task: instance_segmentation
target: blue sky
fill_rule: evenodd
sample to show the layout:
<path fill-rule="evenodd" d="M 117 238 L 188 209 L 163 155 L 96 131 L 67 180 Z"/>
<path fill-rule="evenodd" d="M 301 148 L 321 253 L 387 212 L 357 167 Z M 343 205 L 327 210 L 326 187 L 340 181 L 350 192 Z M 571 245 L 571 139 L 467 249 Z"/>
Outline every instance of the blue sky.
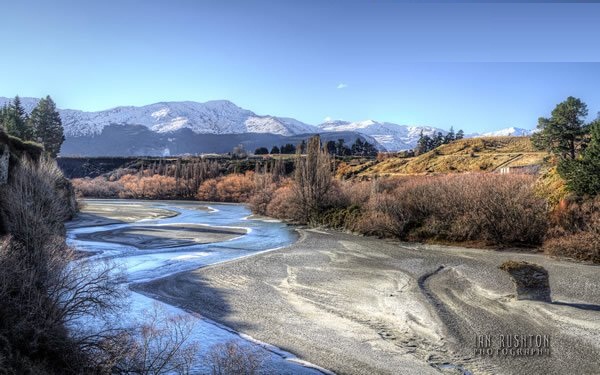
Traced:
<path fill-rule="evenodd" d="M 99 110 L 121 105 L 143 105 L 159 101 L 228 99 L 257 113 L 290 116 L 315 125 L 328 118 L 352 120 L 372 119 L 399 123 L 461 128 L 468 132 L 491 130 L 509 126 L 532 128 L 540 115 L 547 115 L 556 103 L 571 95 L 584 99 L 593 115 L 600 110 L 600 3 L 423 3 L 395 1 L 226 1 L 135 1 L 131 0 L 92 2 L 58 0 L 54 1 L 15 1 L 2 5 L 1 35 L 3 55 L 0 59 L 0 96 L 39 96 L 51 94 L 61 108 Z"/>

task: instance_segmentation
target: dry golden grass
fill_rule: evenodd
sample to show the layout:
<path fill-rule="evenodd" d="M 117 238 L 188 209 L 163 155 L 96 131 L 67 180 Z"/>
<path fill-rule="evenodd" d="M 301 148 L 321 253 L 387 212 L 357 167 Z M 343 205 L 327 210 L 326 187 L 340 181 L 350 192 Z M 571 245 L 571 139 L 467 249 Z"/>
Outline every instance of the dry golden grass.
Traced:
<path fill-rule="evenodd" d="M 541 164 L 547 153 L 536 150 L 531 143 L 529 137 L 490 137 L 486 138 L 473 138 L 456 141 L 438 148 L 425 154 L 410 158 L 390 158 L 364 170 L 357 175 L 366 177 L 379 176 L 471 172 L 492 172 L 502 167 Z"/>

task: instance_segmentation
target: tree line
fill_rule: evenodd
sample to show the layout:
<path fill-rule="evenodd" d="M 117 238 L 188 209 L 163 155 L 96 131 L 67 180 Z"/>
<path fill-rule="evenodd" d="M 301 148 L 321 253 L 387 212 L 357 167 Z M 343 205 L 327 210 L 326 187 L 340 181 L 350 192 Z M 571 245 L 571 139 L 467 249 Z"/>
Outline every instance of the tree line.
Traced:
<path fill-rule="evenodd" d="M 376 156 L 378 151 L 376 147 L 372 144 L 359 138 L 357 138 L 353 144 L 349 146 L 346 144 L 344 139 L 339 139 L 336 141 L 331 140 L 326 143 L 324 148 L 330 155 L 339 156 L 362 156 L 371 157 Z M 307 153 L 307 144 L 304 139 L 297 147 L 290 143 L 280 146 L 282 147 L 273 146 L 270 151 L 265 147 L 260 147 L 255 150 L 255 155 L 265 155 L 269 154 L 273 155 L 280 154 L 295 154 L 297 151 L 303 154 Z"/>
<path fill-rule="evenodd" d="M 0 128 L 10 135 L 21 139 L 25 141 L 33 141 L 43 144 L 44 148 L 52 157 L 56 157 L 60 151 L 61 146 L 65 139 L 63 125 L 55 103 L 49 95 L 41 99 L 29 115 L 22 105 L 20 97 L 16 96 L 12 101 L 4 105 L 0 110 Z"/>
<path fill-rule="evenodd" d="M 448 133 L 444 135 L 440 132 L 432 136 L 424 135 L 422 129 L 420 135 L 415 152 L 417 155 L 425 153 L 430 151 L 444 144 L 447 144 L 455 140 L 459 140 L 464 138 L 464 133 L 462 129 L 455 133 L 453 127 L 451 127 Z"/>

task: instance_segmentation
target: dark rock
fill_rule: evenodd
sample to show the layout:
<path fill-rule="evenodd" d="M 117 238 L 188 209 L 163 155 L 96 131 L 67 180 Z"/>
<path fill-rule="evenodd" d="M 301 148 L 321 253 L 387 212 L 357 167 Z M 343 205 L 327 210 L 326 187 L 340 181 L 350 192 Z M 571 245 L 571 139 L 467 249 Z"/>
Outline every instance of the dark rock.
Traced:
<path fill-rule="evenodd" d="M 6 184 L 8 181 L 9 166 L 10 152 L 8 145 L 6 145 L 0 144 L 0 185 Z"/>
<path fill-rule="evenodd" d="M 517 299 L 522 300 L 533 300 L 538 301 L 551 302 L 551 293 L 548 272 L 542 267 L 538 265 L 522 261 L 506 261 L 499 268 L 510 274 L 517 290 Z"/>

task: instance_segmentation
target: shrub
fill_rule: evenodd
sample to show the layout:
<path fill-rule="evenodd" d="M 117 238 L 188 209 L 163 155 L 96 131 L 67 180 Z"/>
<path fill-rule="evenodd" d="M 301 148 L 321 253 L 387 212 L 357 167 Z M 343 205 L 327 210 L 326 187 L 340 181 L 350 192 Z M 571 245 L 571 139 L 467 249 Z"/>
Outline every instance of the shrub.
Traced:
<path fill-rule="evenodd" d="M 115 283 L 110 268 L 83 262 L 74 267 L 75 253 L 64 244 L 64 221 L 71 216 L 71 209 L 63 190 L 64 179 L 53 161 L 42 158 L 35 162 L 23 157 L 13 172 L 8 184 L 0 188 L 0 213 L 6 223 L 9 235 L 0 242 L 0 340 L 0 356 L 3 362 L 0 372 L 15 373 L 69 373 L 94 372 L 91 350 L 98 347 L 100 337 L 96 334 L 78 336 L 69 331 L 69 324 L 84 315 L 97 316 L 112 309 L 122 290 Z"/>
<path fill-rule="evenodd" d="M 304 212 L 301 207 L 296 195 L 290 183 L 289 183 L 282 186 L 275 191 L 273 198 L 267 206 L 266 212 L 268 216 L 270 216 L 281 219 L 289 220 L 293 222 L 301 222 L 304 217 Z"/>
<path fill-rule="evenodd" d="M 123 185 L 123 190 L 119 194 L 119 198 L 134 198 L 157 199 L 168 199 L 176 197 L 176 178 L 156 174 L 151 176 L 125 175 L 119 179 L 119 183 Z"/>
<path fill-rule="evenodd" d="M 232 202 L 247 202 L 254 192 L 254 187 L 255 185 L 253 172 L 248 172 L 245 174 L 233 174 L 217 178 L 204 181 L 198 190 L 196 197 L 198 200 L 207 201 Z"/>
<path fill-rule="evenodd" d="M 248 204 L 253 212 L 262 215 L 267 215 L 267 208 L 272 199 L 277 188 L 284 182 L 277 179 L 271 174 L 267 173 L 258 173 L 254 175 L 254 191 L 248 200 Z"/>
<path fill-rule="evenodd" d="M 495 245 L 532 245 L 541 243 L 546 227 L 545 201 L 533 194 L 533 180 L 530 176 L 483 174 L 470 174 L 433 177 L 415 177 L 375 182 L 372 188 L 375 193 L 371 194 L 367 203 L 361 205 L 363 214 L 352 219 L 359 221 L 353 226 L 359 231 L 366 234 L 397 237 L 408 240 L 423 240 L 432 239 L 456 241 L 483 241 Z M 363 187 L 360 195 L 364 196 L 367 190 Z"/>
<path fill-rule="evenodd" d="M 103 177 L 90 178 L 86 177 L 87 178 L 72 179 L 72 183 L 74 187 L 77 196 L 80 197 L 109 198 L 118 198 L 124 190 L 124 186 L 118 181 L 113 181 L 107 180 Z"/>
<path fill-rule="evenodd" d="M 239 343 L 235 341 L 230 341 L 226 343 L 214 345 L 211 349 L 206 358 L 211 367 L 211 373 L 214 375 L 250 375 L 259 374 L 261 366 L 265 359 L 264 354 L 257 349 Z"/>
<path fill-rule="evenodd" d="M 600 263 L 600 234 L 594 231 L 589 231 L 585 232 L 580 232 L 576 234 L 570 234 L 560 237 L 548 239 L 544 244 L 544 248 L 545 252 L 551 255 L 567 257 L 573 258 L 579 260 L 588 261 L 596 263 Z"/>
<path fill-rule="evenodd" d="M 600 196 L 586 199 L 571 197 L 563 200 L 555 207 L 550 216 L 550 222 L 551 226 L 548 232 L 547 237 L 543 247 L 546 252 L 552 255 L 570 257 L 575 259 L 600 263 Z"/>

